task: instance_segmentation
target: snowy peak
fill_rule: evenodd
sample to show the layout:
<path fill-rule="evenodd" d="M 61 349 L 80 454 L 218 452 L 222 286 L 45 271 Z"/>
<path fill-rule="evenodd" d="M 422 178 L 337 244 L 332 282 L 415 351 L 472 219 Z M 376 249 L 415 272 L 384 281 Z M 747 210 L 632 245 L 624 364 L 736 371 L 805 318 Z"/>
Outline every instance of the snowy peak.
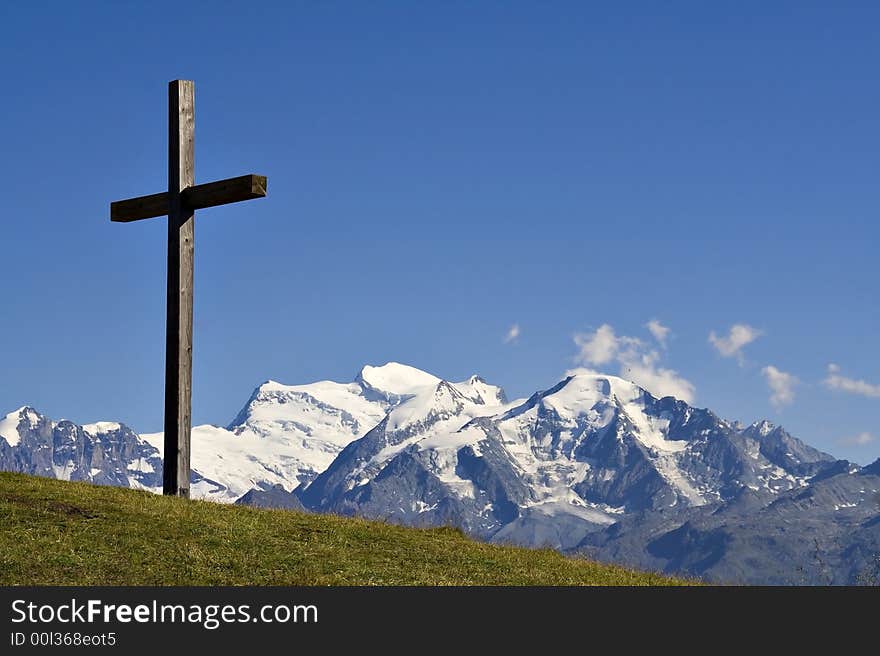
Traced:
<path fill-rule="evenodd" d="M 454 383 L 409 366 L 392 362 L 379 366 L 365 365 L 353 382 L 320 381 L 294 386 L 269 379 L 257 387 L 229 429 L 206 426 L 193 428 L 193 495 L 231 501 L 252 489 L 308 487 L 329 468 L 337 472 L 322 482 L 322 498 L 336 495 L 339 502 L 388 467 L 389 485 L 396 467 L 415 467 L 432 475 L 451 503 L 484 504 L 474 511 L 482 518 L 487 502 L 505 517 L 528 516 L 535 503 L 544 508 L 578 506 L 611 516 L 655 508 L 690 507 L 722 502 L 744 486 L 760 494 L 775 495 L 798 486 L 825 468 L 831 457 L 811 449 L 768 421 L 737 429 L 708 412 L 669 398 L 657 399 L 630 380 L 581 370 L 571 371 L 562 381 L 522 402 L 506 403 L 503 390 L 476 375 Z M 54 463 L 34 462 L 35 471 L 53 471 L 57 477 L 95 477 L 148 487 L 158 474 L 162 434 L 138 438 L 117 422 L 99 422 L 78 427 L 68 422 L 52 423 L 31 408 L 22 407 L 0 420 L 0 457 L 55 437 L 59 444 L 82 445 L 56 452 Z M 106 446 L 125 444 L 126 462 L 119 470 L 96 465 Z M 351 452 L 345 448 L 359 439 L 363 443 Z M 437 501 L 427 497 L 419 500 L 430 506 Z"/>
<path fill-rule="evenodd" d="M 612 376 L 580 373 L 569 377 L 543 395 L 543 402 L 551 406 L 562 415 L 578 414 L 597 405 L 617 401 L 621 404 L 628 405 L 636 403 L 643 406 L 646 396 L 651 397 L 645 390 L 626 380 Z"/>
<path fill-rule="evenodd" d="M 583 415 L 596 413 L 605 414 L 609 409 L 616 410 L 626 406 L 634 406 L 643 409 L 648 401 L 655 400 L 648 392 L 634 384 L 618 377 L 587 373 L 579 373 L 568 376 L 551 388 L 534 394 L 520 405 L 509 410 L 503 419 L 508 419 L 528 412 L 538 405 L 545 410 L 550 410 L 562 419 L 572 421 Z"/>
<path fill-rule="evenodd" d="M 16 471 L 64 480 L 88 481 L 98 484 L 126 486 L 142 489 L 161 489 L 161 461 L 156 450 L 125 426 L 114 422 L 101 422 L 84 427 L 67 420 L 53 421 L 29 407 L 24 407 L 4 417 L 0 422 L 0 434 L 12 449 L 3 448 L 4 442 L 0 439 L 0 469 Z"/>
<path fill-rule="evenodd" d="M 500 387 L 489 384 L 484 379 L 477 375 L 473 375 L 467 380 L 453 384 L 468 400 L 479 405 L 492 406 L 497 406 L 507 404 L 507 398 L 504 390 Z"/>
<path fill-rule="evenodd" d="M 772 432 L 777 428 L 774 424 L 767 420 L 761 420 L 753 423 L 746 428 L 744 432 L 762 437 L 766 436 Z"/>
<path fill-rule="evenodd" d="M 355 383 L 361 386 L 365 396 L 378 400 L 384 400 L 388 403 L 394 405 L 424 388 L 434 386 L 440 382 L 439 378 L 421 370 L 410 366 L 394 362 L 390 362 L 380 366 L 365 365 L 355 378 Z"/>
<path fill-rule="evenodd" d="M 289 432 L 300 437 L 323 437 L 337 442 L 347 440 L 368 430 L 385 415 L 385 405 L 365 398 L 360 387 L 352 383 L 344 384 L 331 381 L 320 381 L 304 385 L 286 385 L 273 381 L 266 381 L 255 390 L 245 406 L 228 428 L 238 434 L 249 431 L 264 437 L 282 437 Z"/>
<path fill-rule="evenodd" d="M 461 413 L 466 406 L 472 403 L 453 384 L 441 380 L 432 388 L 424 388 L 407 401 L 403 403 L 390 412 L 388 416 L 387 431 L 399 431 L 415 425 L 425 425 L 441 419 L 447 419 Z"/>
<path fill-rule="evenodd" d="M 115 422 L 102 421 L 83 425 L 82 428 L 86 434 L 94 437 L 118 431 L 122 428 L 122 424 Z"/>
<path fill-rule="evenodd" d="M 413 367 L 394 362 L 379 366 L 365 365 L 352 382 L 342 383 L 327 380 L 299 385 L 288 385 L 272 380 L 266 381 L 254 390 L 247 403 L 228 427 L 230 438 L 221 440 L 224 449 L 251 453 L 264 469 L 277 474 L 277 478 L 267 477 L 266 483 L 284 483 L 291 489 L 300 484 L 307 484 L 328 467 L 338 454 L 352 442 L 366 435 L 399 407 L 406 404 L 407 410 L 395 416 L 400 425 L 434 420 L 439 417 L 459 414 L 464 406 L 490 407 L 497 404 L 496 399 L 503 398 L 503 391 L 475 376 L 464 382 L 453 384 Z M 239 483 L 223 473 L 231 464 L 205 454 L 200 465 L 194 459 L 194 469 L 207 478 L 238 490 Z M 247 447 L 234 443 L 236 439 L 247 441 Z M 241 466 L 239 470 L 251 472 L 251 468 Z M 194 446 L 194 457 L 201 452 Z"/>
<path fill-rule="evenodd" d="M 4 438 L 9 445 L 15 447 L 21 440 L 21 435 L 20 430 L 24 430 L 36 427 L 39 423 L 42 417 L 36 410 L 29 406 L 23 406 L 3 417 L 0 421 L 0 437 Z"/>
<path fill-rule="evenodd" d="M 742 431 L 742 435 L 754 443 L 759 453 L 771 463 L 793 474 L 799 478 L 814 476 L 835 460 L 832 456 L 813 448 L 789 434 L 781 426 L 777 426 L 766 420 L 752 423 Z"/>

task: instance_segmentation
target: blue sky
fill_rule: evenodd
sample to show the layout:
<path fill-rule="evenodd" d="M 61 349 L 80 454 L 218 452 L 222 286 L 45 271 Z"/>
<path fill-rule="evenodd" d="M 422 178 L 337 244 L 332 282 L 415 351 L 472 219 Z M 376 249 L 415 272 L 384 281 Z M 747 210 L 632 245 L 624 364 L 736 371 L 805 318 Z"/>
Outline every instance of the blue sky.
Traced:
<path fill-rule="evenodd" d="M 166 246 L 164 218 L 121 226 L 108 222 L 109 201 L 163 190 L 166 179 L 166 84 L 177 77 L 196 81 L 196 179 L 201 182 L 255 171 L 269 176 L 269 198 L 200 212 L 196 221 L 194 422 L 226 424 L 260 381 L 350 380 L 364 363 L 405 362 L 454 380 L 476 372 L 518 397 L 549 386 L 576 365 L 631 374 L 656 387 L 683 390 L 697 405 L 746 422 L 766 416 L 812 444 L 860 463 L 880 457 L 877 226 L 880 126 L 876 3 L 629 3 L 603 7 L 590 3 L 211 3 L 7 3 L 0 11 L 0 51 L 5 67 L 0 176 L 3 204 L 0 410 L 28 404 L 55 418 L 123 420 L 142 432 L 161 430 Z M 645 325 L 652 319 L 669 330 L 663 347 Z"/>

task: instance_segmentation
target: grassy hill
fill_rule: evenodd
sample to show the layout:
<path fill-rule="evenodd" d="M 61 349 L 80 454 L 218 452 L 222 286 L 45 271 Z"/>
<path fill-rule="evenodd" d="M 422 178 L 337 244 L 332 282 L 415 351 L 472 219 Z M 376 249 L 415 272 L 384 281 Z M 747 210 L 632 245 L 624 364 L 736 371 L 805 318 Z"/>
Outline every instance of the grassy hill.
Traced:
<path fill-rule="evenodd" d="M 562 556 L 550 550 L 531 550 L 490 545 L 472 541 L 453 529 L 414 529 L 358 519 L 242 507 L 164 497 L 137 491 L 0 472 L 0 585 L 671 585 L 682 581 Z"/>

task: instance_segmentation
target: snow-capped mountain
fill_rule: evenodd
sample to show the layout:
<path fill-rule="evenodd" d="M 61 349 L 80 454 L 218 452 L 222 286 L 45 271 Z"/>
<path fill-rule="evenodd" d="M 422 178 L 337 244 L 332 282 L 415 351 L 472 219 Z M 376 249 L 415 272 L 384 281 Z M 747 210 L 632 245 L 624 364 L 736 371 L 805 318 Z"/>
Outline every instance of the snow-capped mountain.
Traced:
<path fill-rule="evenodd" d="M 395 407 L 374 429 L 345 448 L 327 470 L 297 492 L 304 505 L 314 510 L 375 517 L 412 525 L 455 525 L 478 537 L 504 543 L 545 546 L 646 568 L 706 577 L 711 580 L 756 583 L 851 583 L 880 578 L 880 461 L 865 469 L 822 453 L 766 421 L 744 427 L 670 397 L 658 399 L 632 383 L 613 376 L 575 374 L 524 401 L 491 405 L 471 404 L 443 381 Z"/>
<path fill-rule="evenodd" d="M 192 497 L 231 503 L 252 489 L 263 490 L 279 486 L 289 492 L 323 472 L 346 445 L 365 434 L 398 404 L 439 383 L 440 379 L 416 368 L 390 362 L 382 367 L 365 366 L 349 384 L 326 381 L 290 386 L 270 380 L 259 386 L 229 426 L 202 425 L 193 427 L 191 450 L 192 482 Z M 162 491 L 161 462 L 164 433 L 136 434 L 121 423 L 100 422 L 79 428 L 70 422 L 54 422 L 31 408 L 22 408 L 0 421 L 0 468 L 54 477 L 136 487 Z M 453 386 L 473 402 L 503 401 L 503 391 L 474 376 Z M 82 452 L 91 458 L 90 441 L 106 445 L 125 438 L 129 448 L 115 451 L 108 465 L 101 460 L 101 448 L 93 462 L 81 463 L 81 459 L 65 460 L 64 449 Z M 62 438 L 53 438 L 59 450 L 55 457 L 58 463 L 48 468 L 44 461 L 52 446 L 46 441 L 55 429 L 82 443 L 79 447 L 64 447 Z M 21 435 L 29 436 L 20 448 Z M 36 442 L 36 434 L 45 442 Z"/>
<path fill-rule="evenodd" d="M 308 483 L 329 466 L 346 445 L 361 437 L 381 421 L 390 410 L 440 382 L 438 378 L 416 368 L 392 362 L 380 367 L 365 366 L 349 384 L 327 381 L 291 386 L 269 381 L 259 386 L 244 407 L 228 427 L 198 426 L 193 429 L 192 446 L 192 469 L 200 477 L 192 483 L 191 493 L 196 497 L 232 502 L 252 489 L 266 489 L 277 486 L 289 491 Z M 476 401 L 503 398 L 503 392 L 475 376 L 466 381 L 451 384 L 464 395 Z M 163 434 L 143 436 L 161 451 Z"/>
<path fill-rule="evenodd" d="M 474 472 L 466 472 L 466 453 L 473 453 L 482 436 L 479 432 L 461 429 L 472 421 L 505 411 L 503 394 L 469 394 L 462 384 L 456 385 L 439 379 L 434 385 L 426 387 L 390 411 L 377 426 L 345 449 L 328 469 L 300 493 L 306 505 L 316 509 L 394 519 L 401 522 L 422 524 L 453 523 L 479 535 L 501 527 L 510 518 L 494 489 L 488 493 L 483 489 L 490 484 Z M 529 492 L 525 488 L 515 493 L 518 499 Z M 481 380 L 471 378 L 480 385 L 486 385 Z M 483 488 L 475 482 L 474 477 L 484 484 Z"/>
<path fill-rule="evenodd" d="M 317 510 L 387 518 L 407 523 L 453 523 L 485 538 L 566 548 L 575 547 L 586 534 L 612 524 L 628 513 L 681 507 L 718 506 L 746 488 L 768 498 L 801 486 L 834 458 L 811 449 L 778 428 L 738 430 L 706 410 L 698 410 L 672 398 L 657 399 L 631 382 L 612 376 L 576 374 L 523 402 L 492 406 L 472 404 L 443 381 L 395 407 L 375 428 L 344 450 L 332 465 L 299 493 L 306 505 Z"/>
<path fill-rule="evenodd" d="M 670 397 L 658 398 L 619 377 L 577 372 L 526 399 L 508 402 L 502 389 L 474 376 L 463 382 L 450 382 L 406 365 L 365 366 L 349 384 L 326 381 L 292 386 L 270 381 L 260 385 L 228 427 L 200 426 L 193 428 L 191 492 L 195 498 L 373 517 L 413 525 L 454 525 L 481 539 L 560 549 L 647 568 L 705 576 L 714 580 L 762 583 L 855 582 L 880 555 L 880 461 L 865 469 L 817 451 L 765 420 L 744 427 Z M 30 408 L 22 408 L 0 419 L 0 469 L 161 491 L 162 433 L 136 435 L 122 424 L 108 422 L 79 426 L 67 421 L 53 422 Z M 823 548 L 821 573 L 814 564 L 819 543 Z"/>
<path fill-rule="evenodd" d="M 80 426 L 66 420 L 54 422 L 30 407 L 22 407 L 0 419 L 0 469 L 56 478 L 64 480 L 87 481 L 102 484 L 132 487 L 142 489 L 162 489 L 162 461 L 156 450 L 125 426 L 112 421 Z"/>
<path fill-rule="evenodd" d="M 438 378 L 415 368 L 392 362 L 380 367 L 365 366 L 351 383 L 323 381 L 306 385 L 290 386 L 270 381 L 257 388 L 246 405 L 226 430 L 247 444 L 265 442 L 254 451 L 269 451 L 269 455 L 279 456 L 275 465 L 287 483 L 306 483 L 326 469 L 344 447 L 376 426 L 392 408 L 440 382 Z M 485 403 L 487 399 L 497 402 L 503 398 L 503 392 L 475 376 L 467 381 L 451 384 L 474 403 Z"/>
<path fill-rule="evenodd" d="M 571 551 L 640 568 L 700 576 L 711 581 L 757 584 L 879 584 L 880 579 L 880 465 L 880 460 L 861 468 L 845 461 L 833 462 L 803 486 L 776 495 L 770 500 L 749 488 L 744 488 L 735 497 L 720 505 L 695 508 L 682 512 L 641 512 L 628 515 L 604 531 L 589 534 Z"/>

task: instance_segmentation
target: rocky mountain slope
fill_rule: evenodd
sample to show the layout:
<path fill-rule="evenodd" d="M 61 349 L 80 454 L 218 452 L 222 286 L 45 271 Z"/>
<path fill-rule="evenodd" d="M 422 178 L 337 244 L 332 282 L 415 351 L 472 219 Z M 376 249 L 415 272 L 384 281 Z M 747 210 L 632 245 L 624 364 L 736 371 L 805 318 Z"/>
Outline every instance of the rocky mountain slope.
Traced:
<path fill-rule="evenodd" d="M 456 384 L 404 365 L 390 363 L 381 367 L 364 367 L 351 383 L 322 382 L 290 386 L 270 381 L 257 388 L 229 427 L 201 426 L 193 428 L 193 496 L 223 501 L 364 516 L 417 526 L 454 525 L 481 539 L 530 546 L 544 546 L 652 569 L 703 576 L 711 580 L 762 583 L 853 582 L 880 577 L 880 464 L 862 468 L 817 451 L 766 420 L 744 427 L 670 397 L 658 399 L 626 379 L 578 371 L 527 399 L 508 402 L 502 390 L 475 376 Z M 21 408 L 0 421 L 0 468 L 66 479 L 160 490 L 162 434 L 137 435 L 124 425 L 110 422 L 79 426 L 67 421 L 53 422 L 30 408 Z"/>

